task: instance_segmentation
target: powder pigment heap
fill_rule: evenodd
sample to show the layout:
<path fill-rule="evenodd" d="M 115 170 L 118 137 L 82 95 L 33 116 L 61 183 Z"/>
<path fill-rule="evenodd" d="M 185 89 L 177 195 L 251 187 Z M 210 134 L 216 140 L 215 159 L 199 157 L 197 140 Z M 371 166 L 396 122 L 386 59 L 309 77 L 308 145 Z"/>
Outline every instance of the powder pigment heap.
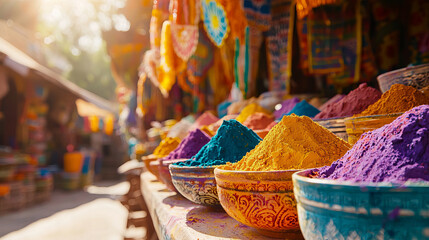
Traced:
<path fill-rule="evenodd" d="M 255 133 L 235 120 L 229 120 L 223 122 L 216 135 L 204 146 L 201 149 L 197 154 L 188 161 L 176 163 L 177 165 L 186 166 L 202 166 L 200 167 L 222 165 L 228 162 L 235 162 L 241 159 L 244 155 L 255 147 L 262 139 Z"/>
<path fill-rule="evenodd" d="M 409 110 L 417 106 L 425 104 L 429 104 L 429 100 L 426 95 L 411 86 L 407 86 L 400 84 L 394 84 L 388 91 L 384 93 L 378 101 L 371 105 L 364 111 L 355 117 L 374 115 L 386 114 L 397 113 L 401 113 Z"/>
<path fill-rule="evenodd" d="M 170 153 L 167 157 L 163 158 L 163 160 L 178 159 L 190 158 L 197 154 L 200 149 L 206 144 L 210 141 L 210 137 L 201 130 L 200 129 L 196 129 L 192 131 L 191 131 L 187 137 L 183 140 L 182 141 L 174 151 L 170 152 Z"/>
<path fill-rule="evenodd" d="M 161 158 L 166 156 L 175 149 L 179 144 L 181 140 L 179 138 L 175 138 L 167 137 L 166 138 L 162 140 L 158 146 L 159 147 L 156 147 L 153 153 L 156 157 Z"/>
<path fill-rule="evenodd" d="M 231 170 L 254 171 L 265 171 L 312 168 L 329 164 L 343 156 L 350 148 L 349 144 L 342 140 L 326 129 L 315 123 L 309 118 L 305 116 L 299 117 L 295 115 L 286 116 L 276 125 L 271 130 L 265 138 L 251 151 L 238 162 L 234 164 L 228 164 L 223 168 Z"/>
<path fill-rule="evenodd" d="M 207 111 L 197 118 L 197 119 L 193 124 L 190 129 L 191 131 L 197 128 L 204 127 L 202 126 L 207 126 L 213 123 L 214 123 L 220 119 L 218 118 L 211 113 L 212 112 Z"/>
<path fill-rule="evenodd" d="M 329 166 L 319 169 L 319 176 L 322 178 L 344 180 L 359 182 L 386 182 L 399 183 L 408 181 L 418 181 L 422 180 L 429 181 L 429 105 L 423 105 L 406 112 L 391 123 L 373 131 L 364 133 L 360 140 L 340 159 Z"/>
<path fill-rule="evenodd" d="M 322 119 L 338 117 L 345 117 L 352 116 L 355 114 L 361 113 L 364 110 L 370 105 L 374 103 L 381 98 L 381 92 L 371 87 L 367 86 L 367 84 L 363 83 L 356 89 L 352 91 L 346 96 L 338 102 L 327 105 L 323 111 L 316 115 L 314 119 Z"/>
<path fill-rule="evenodd" d="M 307 116 L 312 118 L 313 117 L 317 115 L 320 111 L 316 108 L 310 104 L 305 100 L 303 100 L 294 106 L 294 108 L 289 112 L 286 114 L 289 115 L 294 114 L 298 116 Z"/>
<path fill-rule="evenodd" d="M 274 121 L 274 118 L 264 113 L 259 112 L 251 115 L 244 121 L 243 125 L 253 130 L 260 130 L 264 129 Z"/>
<path fill-rule="evenodd" d="M 280 109 L 276 110 L 274 113 L 275 118 L 277 119 L 281 119 L 282 115 L 286 114 L 291 111 L 296 104 L 300 102 L 300 99 L 296 97 L 293 98 L 285 100 L 281 103 L 281 105 Z"/>
<path fill-rule="evenodd" d="M 270 112 L 262 107 L 256 103 L 252 103 L 243 108 L 243 109 L 237 117 L 236 120 L 242 123 L 251 115 L 255 113 L 260 112 L 270 115 Z"/>

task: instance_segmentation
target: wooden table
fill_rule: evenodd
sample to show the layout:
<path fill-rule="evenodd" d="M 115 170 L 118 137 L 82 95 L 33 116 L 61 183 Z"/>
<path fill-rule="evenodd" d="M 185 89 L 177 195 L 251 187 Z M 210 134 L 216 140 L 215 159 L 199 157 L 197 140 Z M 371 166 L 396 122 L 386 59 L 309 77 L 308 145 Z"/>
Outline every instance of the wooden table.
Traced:
<path fill-rule="evenodd" d="M 152 218 L 153 223 L 159 239 L 182 239 L 186 240 L 193 239 L 198 239 L 202 240 L 211 239 L 258 239 L 263 240 L 272 238 L 265 237 L 261 235 L 254 229 L 240 223 L 228 216 L 221 207 L 217 208 L 207 207 L 192 203 L 180 195 L 170 191 L 149 172 L 144 172 L 141 176 L 142 183 L 141 184 L 143 195 Z"/>

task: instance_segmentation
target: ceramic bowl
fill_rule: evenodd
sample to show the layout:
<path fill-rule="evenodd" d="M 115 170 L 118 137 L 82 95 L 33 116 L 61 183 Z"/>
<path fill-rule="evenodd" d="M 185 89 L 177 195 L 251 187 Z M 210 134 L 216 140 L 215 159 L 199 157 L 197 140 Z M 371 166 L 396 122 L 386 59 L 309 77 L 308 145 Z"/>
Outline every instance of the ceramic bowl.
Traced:
<path fill-rule="evenodd" d="M 159 166 L 158 168 L 159 163 L 158 158 L 153 155 L 149 155 L 142 158 L 143 161 L 146 169 L 151 173 L 158 179 L 160 178 L 159 175 Z"/>
<path fill-rule="evenodd" d="M 169 166 L 174 163 L 181 162 L 188 160 L 189 159 L 176 159 L 172 160 L 159 160 L 159 172 L 160 178 L 159 180 L 166 185 L 167 188 L 172 191 L 177 191 L 172 182 L 172 180 L 171 175 L 169 170 Z"/>
<path fill-rule="evenodd" d="M 418 89 L 425 88 L 423 87 L 429 86 L 429 64 L 423 64 L 421 65 L 413 66 L 400 69 L 392 71 L 379 75 L 377 78 L 380 88 L 383 93 L 389 90 L 391 86 L 398 83 L 403 85 L 412 86 Z"/>
<path fill-rule="evenodd" d="M 217 206 L 220 204 L 219 201 L 216 186 L 216 182 L 214 176 L 214 167 L 196 167 L 180 166 L 172 164 L 169 166 L 172 180 L 174 186 L 180 194 L 189 200 L 195 203 L 203 205 L 212 206 Z"/>
<path fill-rule="evenodd" d="M 272 171 L 261 171 L 261 172 L 225 170 L 217 167 L 214 172 L 217 184 L 217 188 L 220 202 L 222 206 L 229 215 L 238 221 L 244 224 L 255 228 L 264 235 L 289 239 L 303 239 L 299 228 L 295 197 L 293 193 L 292 174 L 298 170 Z"/>
<path fill-rule="evenodd" d="M 311 170 L 298 172 L 293 175 L 294 191 L 297 202 L 298 215 L 301 230 L 306 239 L 429 239 L 429 183 L 414 183 L 401 185 L 395 185 L 388 183 L 355 183 L 321 179 L 316 179 L 307 177 Z"/>
<path fill-rule="evenodd" d="M 374 130 L 392 122 L 403 113 L 393 113 L 395 114 L 375 115 L 370 116 L 354 117 L 346 118 L 344 121 L 346 127 L 346 131 L 348 136 L 348 142 L 351 144 L 355 144 L 359 140 L 361 135 L 366 132 Z"/>

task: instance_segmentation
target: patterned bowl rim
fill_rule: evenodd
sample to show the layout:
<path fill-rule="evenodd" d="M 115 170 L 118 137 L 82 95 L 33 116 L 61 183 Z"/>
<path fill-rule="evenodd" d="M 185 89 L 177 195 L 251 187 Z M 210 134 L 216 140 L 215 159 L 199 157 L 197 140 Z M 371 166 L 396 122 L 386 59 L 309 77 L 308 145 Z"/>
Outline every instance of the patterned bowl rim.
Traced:
<path fill-rule="evenodd" d="M 410 188 L 422 190 L 429 192 L 429 182 L 422 181 L 420 182 L 407 182 L 401 183 L 381 182 L 377 183 L 371 182 L 362 182 L 342 181 L 326 179 L 312 178 L 306 176 L 310 173 L 318 168 L 309 169 L 297 172 L 292 175 L 293 182 L 303 182 L 307 183 L 323 185 L 333 187 L 339 187 L 360 188 L 358 189 L 366 188 L 369 190 L 379 190 L 404 189 L 410 189 Z"/>
<path fill-rule="evenodd" d="M 214 170 L 217 166 L 209 166 L 205 167 L 197 166 L 182 166 L 171 164 L 170 164 L 169 168 L 170 170 L 175 169 L 181 169 L 179 170 L 188 169 L 192 169 L 198 171 L 198 170 L 201 171 L 206 171 L 212 169 Z"/>
<path fill-rule="evenodd" d="M 398 113 L 383 114 L 377 115 L 371 115 L 356 117 L 351 117 L 345 118 L 344 123 L 355 120 L 359 120 L 367 118 L 378 119 L 378 118 L 391 117 L 398 117 L 404 113 L 402 112 Z"/>
<path fill-rule="evenodd" d="M 251 171 L 233 170 L 228 170 L 220 168 L 221 167 L 224 165 L 220 165 L 222 166 L 218 166 L 215 168 L 215 172 L 222 173 L 228 173 L 241 174 L 245 175 L 246 174 L 274 174 L 291 172 L 295 172 L 304 171 L 303 169 L 296 169 L 282 170 L 264 171 Z M 309 169 L 304 169 L 307 170 Z"/>
<path fill-rule="evenodd" d="M 414 66 L 411 66 L 403 68 L 398 69 L 384 73 L 378 76 L 377 75 L 377 80 L 380 81 L 385 78 L 390 76 L 391 75 L 395 75 L 399 73 L 408 71 L 413 70 L 419 70 L 417 69 L 429 67 L 429 63 L 426 64 L 422 64 Z"/>
<path fill-rule="evenodd" d="M 179 162 L 190 160 L 187 158 L 183 158 L 181 159 L 160 159 L 160 165 L 164 167 L 166 167 L 174 163 Z M 166 163 L 168 164 L 165 164 Z"/>

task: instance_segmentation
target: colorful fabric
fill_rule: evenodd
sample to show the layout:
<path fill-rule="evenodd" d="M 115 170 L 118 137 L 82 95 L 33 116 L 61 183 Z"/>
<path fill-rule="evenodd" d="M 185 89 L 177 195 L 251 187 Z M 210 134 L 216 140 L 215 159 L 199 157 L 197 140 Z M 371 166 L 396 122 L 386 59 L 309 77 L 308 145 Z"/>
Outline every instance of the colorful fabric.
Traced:
<path fill-rule="evenodd" d="M 338 3 L 342 0 L 297 0 L 296 8 L 298 17 L 300 19 L 302 19 L 308 16 L 309 12 L 314 8 L 325 5 Z"/>
<path fill-rule="evenodd" d="M 187 61 L 195 51 L 197 47 L 198 41 L 198 36 L 199 34 L 198 29 L 198 25 L 194 26 L 195 25 L 185 25 L 171 24 L 171 30 L 173 46 L 175 52 L 177 56 L 181 58 L 182 60 Z"/>
<path fill-rule="evenodd" d="M 229 30 L 228 20 L 223 6 L 214 0 L 202 0 L 202 4 L 201 4 L 204 27 L 209 37 L 216 46 L 221 47 L 227 37 Z"/>
<path fill-rule="evenodd" d="M 309 15 L 308 22 L 309 52 L 309 68 L 311 73 L 318 74 L 326 74 L 334 72 L 339 72 L 344 69 L 343 54 L 341 46 L 341 42 L 344 35 L 344 30 L 343 26 L 346 21 L 350 21 L 350 19 L 344 19 L 344 18 L 341 6 L 335 5 L 329 5 L 322 8 L 313 9 L 312 15 Z"/>
<path fill-rule="evenodd" d="M 293 26 L 294 9 L 292 7 L 292 0 L 272 0 L 271 6 L 272 18 L 272 24 L 270 29 L 266 34 L 267 56 L 269 75 L 269 91 L 280 90 L 286 90 L 286 84 L 291 74 L 291 58 Z"/>
<path fill-rule="evenodd" d="M 416 65 L 418 64 L 429 63 L 429 11 L 428 13 L 429 5 L 429 1 L 423 0 L 412 0 L 411 2 L 409 23 L 406 24 L 408 31 L 408 37 L 409 41 L 407 45 L 410 55 L 410 62 Z"/>
<path fill-rule="evenodd" d="M 149 30 L 150 34 L 150 39 L 151 49 L 159 49 L 160 45 L 161 30 L 163 22 L 168 19 L 169 13 L 168 9 L 170 0 L 155 0 L 153 3 L 152 13 Z"/>
<path fill-rule="evenodd" d="M 375 31 L 374 42 L 374 49 L 376 49 L 375 54 L 377 63 L 380 73 L 386 72 L 400 67 L 400 40 L 402 34 L 401 30 L 400 13 L 401 9 L 400 5 L 400 1 L 382 0 L 370 0 L 369 2 L 371 7 Z"/>
<path fill-rule="evenodd" d="M 208 70 L 213 64 L 213 55 L 214 47 L 204 32 L 203 28 L 200 28 L 199 38 L 196 50 L 193 55 L 189 58 L 187 66 L 187 71 L 188 77 L 191 82 L 195 84 L 199 83 L 206 75 Z M 183 82 L 179 83 L 182 88 L 187 88 L 186 86 L 182 86 Z"/>
<path fill-rule="evenodd" d="M 247 19 L 249 25 L 254 26 L 258 28 L 262 31 L 268 31 L 271 25 L 271 0 L 244 0 L 244 9 Z"/>
<path fill-rule="evenodd" d="M 245 34 L 245 28 L 248 24 L 246 16 L 244 11 L 243 6 L 241 1 L 221 0 L 217 0 L 224 8 L 227 14 L 227 19 L 232 19 L 232 21 L 229 21 L 230 31 L 230 35 L 232 39 L 239 38 L 241 44 L 242 43 L 244 42 Z"/>
<path fill-rule="evenodd" d="M 308 17 L 305 17 L 301 19 L 297 19 L 297 30 L 299 49 L 299 65 L 304 74 L 308 75 L 309 73 L 309 59 L 308 48 L 309 50 L 308 43 Z"/>
<path fill-rule="evenodd" d="M 175 82 L 175 78 L 176 76 L 175 72 L 174 57 L 174 52 L 172 43 L 171 30 L 171 26 L 170 21 L 165 21 L 162 28 L 161 37 L 160 56 L 161 54 L 160 62 L 159 77 L 158 75 L 159 84 L 159 88 L 164 96 L 168 96 L 168 93 L 171 89 Z"/>

